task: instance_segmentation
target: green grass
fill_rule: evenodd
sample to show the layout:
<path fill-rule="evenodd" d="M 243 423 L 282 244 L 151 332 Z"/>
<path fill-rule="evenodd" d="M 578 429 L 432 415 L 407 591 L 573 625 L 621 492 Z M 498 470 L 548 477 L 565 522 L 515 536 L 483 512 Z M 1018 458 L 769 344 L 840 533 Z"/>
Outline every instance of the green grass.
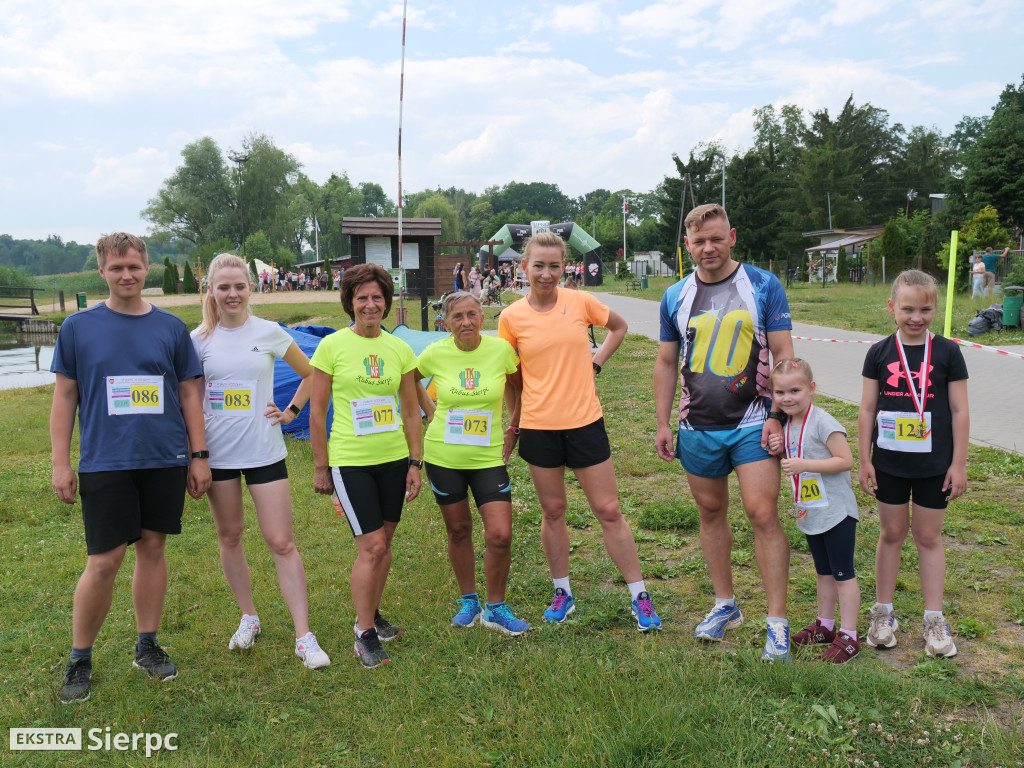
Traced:
<path fill-rule="evenodd" d="M 540 541 L 540 509 L 522 461 L 511 462 L 515 538 L 508 602 L 536 628 L 515 640 L 478 628 L 466 631 L 450 628 L 457 590 L 447 561 L 443 523 L 429 492 L 408 506 L 394 541 L 394 562 L 384 601 L 385 615 L 410 631 L 389 646 L 393 662 L 376 672 L 361 669 L 352 654 L 352 612 L 348 578 L 355 550 L 347 525 L 313 489 L 309 443 L 289 442 L 296 539 L 307 568 L 312 626 L 333 661 L 329 668 L 310 673 L 293 657 L 290 619 L 279 594 L 271 559 L 251 515 L 245 538 L 264 633 L 249 654 L 226 651 L 239 614 L 220 571 L 215 533 L 205 501 L 186 500 L 183 533 L 168 544 L 170 580 L 160 639 L 182 671 L 177 680 L 157 685 L 130 668 L 134 627 L 130 595 L 130 553 L 118 579 L 112 608 L 95 647 L 93 699 L 81 706 L 61 706 L 56 696 L 70 641 L 71 596 L 85 561 L 80 508 L 59 504 L 50 490 L 47 420 L 52 387 L 0 392 L 0 464 L 4 492 L 0 506 L 0 707 L 6 727 L 110 727 L 114 732 L 178 732 L 179 749 L 146 759 L 133 753 L 105 755 L 117 765 L 448 766 L 759 766 L 763 765 L 1014 766 L 1024 753 L 1024 561 L 1023 458 L 972 446 L 970 493 L 952 504 L 947 519 L 947 609 L 961 653 L 950 661 L 925 658 L 916 624 L 923 608 L 913 547 L 907 544 L 897 594 L 901 645 L 885 654 L 866 648 L 855 662 L 836 668 L 820 665 L 813 651 L 799 653 L 793 665 L 763 666 L 756 658 L 763 639 L 764 599 L 735 481 L 730 482 L 736 591 L 748 620 L 720 645 L 700 645 L 691 630 L 710 605 L 711 589 L 701 555 L 694 508 L 678 465 L 662 462 L 653 451 L 655 428 L 649 381 L 657 344 L 631 335 L 598 380 L 615 457 L 622 506 L 636 533 L 640 555 L 666 630 L 650 637 L 635 632 L 628 613 L 628 596 L 575 479 L 567 481 L 576 617 L 561 627 L 539 623 L 551 589 Z M 805 546 L 792 552 L 789 616 L 797 628 L 814 617 L 813 569 Z M 873 592 L 873 552 L 879 526 L 866 497 L 857 491 L 863 513 L 855 559 L 866 604 Z M 94 765 L 91 753 L 4 752 L 4 765 Z M 818 403 L 844 421 L 856 449 L 855 411 L 821 397 Z M 785 514 L 784 528 L 795 546 L 803 539 Z"/>

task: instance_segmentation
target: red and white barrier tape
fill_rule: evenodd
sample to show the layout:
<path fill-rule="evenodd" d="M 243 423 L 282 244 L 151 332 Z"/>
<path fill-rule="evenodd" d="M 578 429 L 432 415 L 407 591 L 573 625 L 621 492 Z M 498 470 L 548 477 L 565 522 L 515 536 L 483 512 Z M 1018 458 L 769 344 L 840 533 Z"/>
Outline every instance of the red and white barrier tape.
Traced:
<path fill-rule="evenodd" d="M 960 345 L 992 352 L 999 355 L 1014 357 L 1021 359 L 1024 359 L 1024 354 L 1003 350 L 995 347 L 987 346 L 955 338 L 951 338 L 950 340 Z"/>
<path fill-rule="evenodd" d="M 950 340 L 962 346 L 988 351 L 999 355 L 1018 358 L 1024 360 L 1024 354 L 1004 350 L 994 347 L 988 346 L 966 341 L 956 338 L 951 338 Z M 802 340 L 824 342 L 871 344 L 877 343 L 875 340 L 848 340 L 806 337 L 800 336 L 794 336 L 793 340 Z"/>

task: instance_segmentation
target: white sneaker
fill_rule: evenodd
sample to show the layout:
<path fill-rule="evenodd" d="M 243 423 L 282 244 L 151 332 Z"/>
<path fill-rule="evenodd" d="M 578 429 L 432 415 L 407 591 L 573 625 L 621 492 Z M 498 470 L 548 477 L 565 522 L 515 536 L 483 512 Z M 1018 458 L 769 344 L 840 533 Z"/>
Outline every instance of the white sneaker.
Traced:
<path fill-rule="evenodd" d="M 321 649 L 313 633 L 309 632 L 303 637 L 296 640 L 295 653 L 303 662 L 308 669 L 317 669 L 328 666 L 330 662 L 328 655 Z"/>
<path fill-rule="evenodd" d="M 890 612 L 877 605 L 871 608 L 869 615 L 869 628 L 866 638 L 867 644 L 872 647 L 893 648 L 897 643 L 897 639 L 894 633 L 899 627 L 894 611 Z"/>
<path fill-rule="evenodd" d="M 957 655 L 957 649 L 951 637 L 948 622 L 942 617 L 934 616 L 924 620 L 924 627 L 925 652 L 929 656 L 951 657 Z"/>
<path fill-rule="evenodd" d="M 238 628 L 232 636 L 229 642 L 229 650 L 244 650 L 253 648 L 256 637 L 261 633 L 261 627 L 258 616 L 252 615 L 243 615 Z"/>

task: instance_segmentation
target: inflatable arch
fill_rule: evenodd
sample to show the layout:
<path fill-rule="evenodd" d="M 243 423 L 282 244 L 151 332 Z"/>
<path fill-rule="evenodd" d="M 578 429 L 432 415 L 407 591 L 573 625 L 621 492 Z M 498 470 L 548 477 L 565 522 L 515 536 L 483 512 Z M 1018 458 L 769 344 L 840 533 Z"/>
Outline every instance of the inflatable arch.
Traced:
<path fill-rule="evenodd" d="M 572 222 L 562 223 L 551 225 L 547 222 L 538 221 L 529 225 L 515 224 L 507 224 L 488 239 L 492 241 L 501 241 L 500 245 L 493 246 L 493 253 L 496 258 L 510 248 L 517 250 L 528 238 L 541 231 L 549 231 L 558 235 L 583 256 L 585 285 L 601 285 L 603 281 L 603 269 L 600 257 L 600 244 L 580 226 Z M 482 249 L 477 253 L 481 261 L 486 265 L 490 253 L 488 249 Z"/>

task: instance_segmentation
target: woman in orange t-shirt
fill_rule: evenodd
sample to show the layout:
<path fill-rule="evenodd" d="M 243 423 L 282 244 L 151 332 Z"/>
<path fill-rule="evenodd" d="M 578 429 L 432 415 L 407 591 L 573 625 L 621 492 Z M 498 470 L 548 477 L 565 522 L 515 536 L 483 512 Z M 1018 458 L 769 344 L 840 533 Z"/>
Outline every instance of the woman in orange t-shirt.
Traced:
<path fill-rule="evenodd" d="M 610 449 L 594 379 L 625 337 L 628 323 L 589 293 L 559 288 L 565 260 L 565 243 L 557 234 L 538 233 L 527 242 L 522 263 L 530 286 L 529 294 L 504 310 L 499 319 L 499 336 L 507 340 L 519 353 L 522 377 L 521 408 L 505 437 L 505 456 L 518 438 L 520 457 L 527 461 L 542 510 L 542 542 L 555 587 L 554 599 L 544 614 L 544 621 L 560 623 L 576 609 L 569 581 L 569 534 L 565 519 L 567 504 L 564 476 L 566 466 L 573 470 L 602 529 L 606 549 L 624 577 L 632 597 L 631 608 L 640 631 L 662 628 L 644 584 L 632 531 L 621 513 Z M 609 333 L 599 351 L 591 358 L 588 325 L 608 327 Z"/>

